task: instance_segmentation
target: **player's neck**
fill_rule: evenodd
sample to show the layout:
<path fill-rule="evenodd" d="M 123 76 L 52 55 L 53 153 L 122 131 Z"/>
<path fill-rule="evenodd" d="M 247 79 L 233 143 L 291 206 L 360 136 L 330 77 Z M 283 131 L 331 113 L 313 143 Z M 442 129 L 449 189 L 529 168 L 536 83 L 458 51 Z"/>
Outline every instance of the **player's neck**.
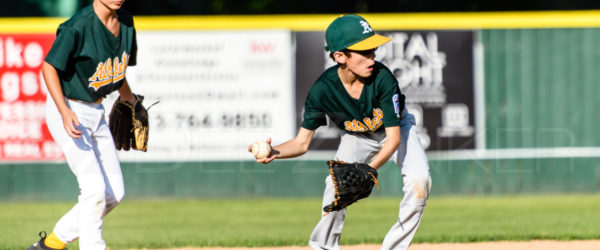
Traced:
<path fill-rule="evenodd" d="M 99 19 L 110 32 L 116 37 L 118 36 L 119 32 L 119 23 L 118 16 L 116 10 L 112 9 L 98 1 L 94 1 L 93 5 L 94 11 L 97 16 Z"/>
<path fill-rule="evenodd" d="M 364 84 L 364 79 L 358 76 L 354 73 L 351 71 L 347 69 L 338 68 L 338 75 L 344 87 L 350 96 L 356 99 L 359 99 L 361 95 Z"/>
<path fill-rule="evenodd" d="M 94 1 L 93 4 L 93 8 L 95 13 L 101 21 L 103 23 L 107 26 L 108 26 L 113 22 L 118 20 L 118 16 L 116 10 L 111 9 L 107 6 L 103 4 L 99 1 Z"/>
<path fill-rule="evenodd" d="M 347 68 L 339 67 L 338 70 L 338 75 L 343 84 L 352 86 L 355 85 L 363 85 L 364 83 L 364 78 L 361 77 L 356 74 Z"/>

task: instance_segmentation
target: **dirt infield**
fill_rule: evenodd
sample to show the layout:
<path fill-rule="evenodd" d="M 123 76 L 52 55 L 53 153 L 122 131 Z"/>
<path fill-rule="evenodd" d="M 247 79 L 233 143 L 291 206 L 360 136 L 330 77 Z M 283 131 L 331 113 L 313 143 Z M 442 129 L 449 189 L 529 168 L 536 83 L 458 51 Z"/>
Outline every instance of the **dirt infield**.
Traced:
<path fill-rule="evenodd" d="M 504 250 L 508 249 L 513 250 L 596 250 L 600 249 L 600 240 L 578 241 L 562 241 L 540 240 L 534 240 L 536 241 L 513 242 L 491 242 L 469 243 L 448 243 L 432 244 L 428 243 L 420 244 L 413 244 L 408 250 Z M 313 250 L 308 247 L 290 246 L 292 247 L 249 248 L 190 248 L 168 249 L 169 250 Z M 353 246 L 342 246 L 342 250 L 379 250 L 381 245 L 355 245 Z"/>

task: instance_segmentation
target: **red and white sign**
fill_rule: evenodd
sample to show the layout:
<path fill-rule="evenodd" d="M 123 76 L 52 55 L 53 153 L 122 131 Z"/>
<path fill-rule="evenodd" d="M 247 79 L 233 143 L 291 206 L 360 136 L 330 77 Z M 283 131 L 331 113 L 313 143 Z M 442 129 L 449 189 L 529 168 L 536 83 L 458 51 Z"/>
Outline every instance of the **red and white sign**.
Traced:
<path fill-rule="evenodd" d="M 47 128 L 45 120 L 45 107 L 47 91 L 40 70 L 45 57 L 55 38 L 55 34 L 27 34 L 25 35 L 0 35 L 0 161 L 30 161 L 63 159 L 62 153 L 54 141 Z"/>

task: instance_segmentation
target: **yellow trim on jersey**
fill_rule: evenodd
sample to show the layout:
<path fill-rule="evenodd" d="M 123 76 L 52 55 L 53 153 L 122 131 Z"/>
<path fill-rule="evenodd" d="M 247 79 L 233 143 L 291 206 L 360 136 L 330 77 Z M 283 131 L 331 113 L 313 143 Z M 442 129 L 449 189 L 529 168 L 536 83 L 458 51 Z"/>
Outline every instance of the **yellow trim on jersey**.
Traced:
<path fill-rule="evenodd" d="M 125 72 L 128 64 L 129 56 L 126 52 L 123 52 L 121 62 L 117 56 L 113 59 L 107 59 L 106 62 L 99 62 L 96 70 L 94 74 L 88 79 L 90 88 L 91 86 L 96 90 L 105 85 L 122 80 L 125 76 Z"/>
<path fill-rule="evenodd" d="M 372 131 L 376 131 L 383 123 L 382 119 L 383 117 L 383 111 L 379 108 L 373 110 L 373 119 L 369 118 L 365 118 L 363 119 L 363 123 Z"/>
<path fill-rule="evenodd" d="M 366 126 L 359 121 L 355 120 L 351 120 L 353 121 L 345 121 L 344 124 L 345 130 L 355 132 L 364 132 L 368 130 Z"/>
<path fill-rule="evenodd" d="M 379 108 L 373 110 L 373 119 L 367 117 L 363 118 L 363 122 L 358 121 L 355 119 L 351 121 L 344 121 L 344 129 L 348 131 L 356 132 L 375 131 L 383 125 L 383 111 Z"/>
<path fill-rule="evenodd" d="M 470 12 L 436 13 L 369 13 L 359 14 L 368 20 L 375 30 L 385 30 L 404 29 L 408 30 L 431 29 L 489 29 L 520 28 L 571 28 L 600 27 L 600 10 L 582 10 L 578 11 L 535 11 L 513 12 Z M 327 27 L 339 14 L 312 14 L 308 15 L 214 15 L 192 16 L 134 16 L 136 30 L 207 30 L 248 29 L 288 29 L 296 31 L 324 31 Z M 0 18 L 0 33 L 9 34 L 44 33 L 54 33 L 59 24 L 64 22 L 67 18 L 52 18 L 37 17 L 33 18 Z"/>

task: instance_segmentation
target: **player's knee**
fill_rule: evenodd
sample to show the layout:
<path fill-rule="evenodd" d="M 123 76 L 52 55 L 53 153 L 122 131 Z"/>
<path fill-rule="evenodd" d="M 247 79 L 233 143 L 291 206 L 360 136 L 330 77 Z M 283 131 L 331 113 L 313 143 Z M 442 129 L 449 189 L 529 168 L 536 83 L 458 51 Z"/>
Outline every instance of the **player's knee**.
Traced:
<path fill-rule="evenodd" d="M 79 198 L 80 203 L 88 204 L 85 206 L 87 207 L 104 208 L 106 205 L 106 199 L 104 190 L 99 188 L 95 188 L 91 189 L 83 190 L 82 191 Z"/>
<path fill-rule="evenodd" d="M 429 187 L 431 184 L 431 178 L 429 173 L 427 172 L 423 172 L 425 173 L 422 173 L 417 176 L 416 175 L 415 181 L 424 186 L 425 186 Z"/>
<path fill-rule="evenodd" d="M 418 181 L 418 185 L 421 190 L 419 190 L 419 193 L 421 193 L 423 198 L 427 198 L 429 194 L 431 186 L 431 179 L 429 175 L 425 175 L 427 176 L 422 176 L 422 178 L 419 178 Z"/>
<path fill-rule="evenodd" d="M 106 199 L 106 206 L 111 209 L 115 207 L 121 202 L 124 197 L 125 193 L 124 190 L 118 190 L 111 193 L 107 194 Z"/>
<path fill-rule="evenodd" d="M 429 174 L 427 173 L 428 174 L 416 175 L 411 177 L 409 181 L 409 183 L 410 187 L 415 194 L 415 198 L 420 199 L 427 199 L 429 195 L 429 193 L 431 186 L 431 179 Z"/>
<path fill-rule="evenodd" d="M 119 203 L 122 201 L 125 195 L 125 191 L 123 190 L 118 191 L 120 192 L 115 192 L 114 195 L 114 202 L 118 204 Z"/>

